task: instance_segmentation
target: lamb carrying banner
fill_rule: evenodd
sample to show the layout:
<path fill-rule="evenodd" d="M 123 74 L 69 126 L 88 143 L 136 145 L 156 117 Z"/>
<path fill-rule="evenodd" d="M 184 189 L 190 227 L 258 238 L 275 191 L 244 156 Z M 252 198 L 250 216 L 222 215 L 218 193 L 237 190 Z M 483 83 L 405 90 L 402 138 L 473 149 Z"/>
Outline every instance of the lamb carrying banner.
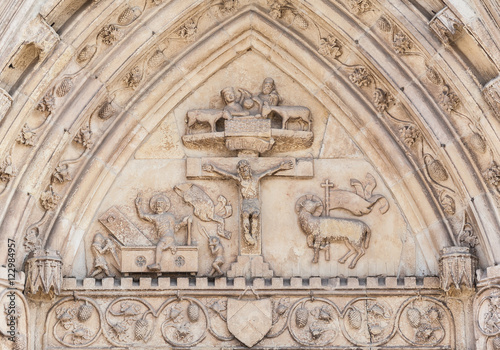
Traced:
<path fill-rule="evenodd" d="M 314 254 L 313 263 L 318 263 L 320 250 L 325 250 L 325 257 L 326 261 L 330 261 L 330 243 L 335 242 L 344 242 L 349 251 L 337 261 L 344 264 L 350 256 L 355 255 L 348 267 L 352 270 L 356 265 L 358 261 L 364 254 L 369 245 L 371 230 L 362 220 L 337 218 L 326 216 L 320 216 L 323 211 L 323 203 L 317 196 L 311 195 L 306 195 L 299 198 L 295 208 L 298 216 L 300 227 L 307 236 L 307 243 L 309 247 L 314 249 Z"/>

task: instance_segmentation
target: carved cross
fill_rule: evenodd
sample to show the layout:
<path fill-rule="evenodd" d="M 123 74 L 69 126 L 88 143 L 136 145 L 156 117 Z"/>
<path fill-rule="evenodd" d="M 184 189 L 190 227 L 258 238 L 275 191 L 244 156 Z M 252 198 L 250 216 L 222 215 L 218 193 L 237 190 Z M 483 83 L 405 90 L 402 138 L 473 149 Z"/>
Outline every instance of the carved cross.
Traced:
<path fill-rule="evenodd" d="M 279 176 L 294 177 L 313 177 L 312 159 L 299 160 L 292 158 L 187 158 L 187 166 L 186 177 L 192 179 L 226 178 L 236 181 L 239 190 L 240 204 L 240 255 L 262 255 L 261 222 L 260 183 L 262 178 Z"/>
<path fill-rule="evenodd" d="M 320 186 L 325 188 L 325 198 L 324 215 L 328 216 L 329 215 L 328 213 L 330 206 L 330 188 L 334 188 L 334 184 L 329 182 L 328 178 L 326 181 L 325 179 L 325 183 L 321 184 L 322 185 Z"/>

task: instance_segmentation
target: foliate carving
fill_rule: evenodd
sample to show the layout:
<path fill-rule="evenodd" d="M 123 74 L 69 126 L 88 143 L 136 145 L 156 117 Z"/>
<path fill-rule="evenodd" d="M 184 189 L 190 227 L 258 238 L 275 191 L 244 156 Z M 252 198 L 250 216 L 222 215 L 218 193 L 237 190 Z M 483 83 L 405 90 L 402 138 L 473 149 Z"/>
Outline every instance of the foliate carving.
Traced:
<path fill-rule="evenodd" d="M 69 172 L 69 168 L 68 164 L 67 164 L 62 163 L 57 166 L 52 174 L 51 180 L 54 184 L 54 182 L 62 183 L 73 180 L 72 179 L 71 175 Z"/>
<path fill-rule="evenodd" d="M 445 168 L 441 162 L 440 160 L 436 159 L 431 155 L 426 153 L 425 155 L 424 153 L 424 160 L 426 164 L 427 170 L 431 179 L 432 179 L 437 182 L 442 182 L 447 180 L 448 178 L 448 174 Z"/>
<path fill-rule="evenodd" d="M 50 91 L 46 93 L 42 99 L 38 104 L 36 108 L 38 111 L 48 113 L 52 113 L 55 107 L 55 99 L 53 95 L 53 91 L 51 89 Z"/>
<path fill-rule="evenodd" d="M 143 344 L 149 341 L 153 333 L 153 329 L 156 324 L 157 313 L 152 308 L 150 304 L 139 298 L 119 298 L 111 303 L 108 307 L 105 314 L 106 325 L 105 329 L 109 340 L 116 345 L 120 345 Z"/>
<path fill-rule="evenodd" d="M 493 110 L 497 117 L 500 117 L 500 76 L 495 78 L 486 84 L 483 89 L 482 92 L 491 108 Z"/>
<path fill-rule="evenodd" d="M 441 10 L 430 20 L 429 25 L 431 29 L 435 32 L 444 45 L 448 45 L 455 40 L 462 34 L 463 30 L 463 24 L 451 10 L 447 5 L 446 7 Z"/>
<path fill-rule="evenodd" d="M 342 47 L 338 39 L 333 36 L 333 35 L 330 34 L 326 37 L 324 37 L 320 38 L 320 40 L 318 52 L 322 55 L 328 57 L 330 57 L 334 59 L 342 55 Z"/>
<path fill-rule="evenodd" d="M 400 31 L 394 34 L 392 44 L 395 51 L 397 53 L 401 55 L 410 52 L 413 47 L 413 43 L 408 36 L 404 33 Z"/>
<path fill-rule="evenodd" d="M 223 0 L 219 3 L 218 8 L 218 10 L 223 14 L 228 14 L 233 13 L 236 9 L 239 3 L 238 0 Z"/>
<path fill-rule="evenodd" d="M 308 29 L 309 23 L 307 20 L 298 10 L 292 3 L 287 0 L 268 0 L 268 4 L 270 7 L 270 16 L 275 19 L 288 19 L 291 23 L 296 24 L 299 28 L 304 29 Z"/>
<path fill-rule="evenodd" d="M 487 336 L 496 336 L 496 340 L 500 332 L 500 289 L 497 287 L 487 288 L 481 295 L 485 295 L 479 300 L 477 307 L 477 318 L 476 318 L 479 328 L 480 332 Z"/>
<path fill-rule="evenodd" d="M 359 87 L 369 87 L 374 81 L 373 75 L 371 74 L 367 68 L 363 67 L 357 67 L 359 68 L 355 68 L 353 72 L 349 74 L 349 78 L 351 82 Z"/>
<path fill-rule="evenodd" d="M 470 137 L 469 136 L 468 143 L 472 149 L 479 153 L 480 153 L 484 154 L 487 150 L 487 146 L 486 142 L 484 138 L 481 134 L 475 132 L 474 131 Z"/>
<path fill-rule="evenodd" d="M 55 90 L 56 95 L 59 97 L 63 97 L 72 89 L 73 85 L 72 79 L 68 77 L 65 77 L 59 85 Z"/>
<path fill-rule="evenodd" d="M 126 26 L 130 25 L 133 21 L 139 17 L 141 13 L 140 8 L 136 7 L 130 8 L 132 7 L 127 7 L 120 15 L 118 18 L 118 24 L 123 25 L 121 26 Z"/>
<path fill-rule="evenodd" d="M 384 16 L 383 16 L 379 18 L 376 23 L 377 27 L 384 32 L 388 33 L 392 31 L 392 26 L 391 21 Z"/>
<path fill-rule="evenodd" d="M 165 319 L 161 325 L 161 332 L 165 341 L 173 346 L 188 347 L 194 346 L 204 339 L 209 326 L 209 318 L 207 310 L 199 300 L 188 297 L 180 297 L 176 300 L 167 301 L 161 308 L 163 310 L 162 314 L 165 315 Z"/>
<path fill-rule="evenodd" d="M 96 45 L 86 45 L 78 54 L 76 58 L 76 60 L 79 64 L 83 64 L 91 60 L 95 54 L 97 50 L 97 49 Z"/>
<path fill-rule="evenodd" d="M 106 101 L 98 108 L 98 117 L 103 120 L 106 120 L 112 117 L 116 111 L 113 107 L 111 103 L 112 102 Z"/>
<path fill-rule="evenodd" d="M 153 54 L 148 60 L 147 63 L 150 68 L 156 68 L 158 67 L 166 61 L 166 57 L 165 56 L 161 50 L 156 50 Z"/>
<path fill-rule="evenodd" d="M 428 80 L 432 83 L 436 85 L 443 85 L 444 82 L 443 79 L 436 69 L 431 66 L 427 65 L 426 66 L 426 76 Z"/>
<path fill-rule="evenodd" d="M 407 301 L 400 312 L 398 325 L 401 336 L 408 342 L 413 345 L 422 346 L 434 346 L 442 343 L 446 335 L 447 326 L 450 321 L 447 316 L 447 313 L 441 304 L 432 299 L 423 297 L 416 297 Z"/>
<path fill-rule="evenodd" d="M 405 125 L 399 129 L 401 137 L 406 145 L 411 146 L 418 140 L 421 138 L 421 133 L 419 129 L 416 126 L 412 125 Z"/>
<path fill-rule="evenodd" d="M 477 262 L 477 258 L 471 254 L 468 247 L 445 247 L 441 252 L 441 256 L 439 261 L 441 288 L 447 292 L 453 285 L 459 292 L 463 287 L 470 290 L 474 288 L 474 279 Z"/>
<path fill-rule="evenodd" d="M 61 196 L 60 196 L 53 191 L 52 186 L 49 186 L 49 189 L 41 194 L 40 199 L 41 204 L 43 208 L 47 211 L 55 209 L 59 203 L 60 199 L 61 201 Z"/>
<path fill-rule="evenodd" d="M 59 295 L 62 283 L 62 259 L 57 251 L 49 250 L 37 249 L 29 253 L 26 264 L 26 279 L 25 292 L 30 296 L 34 296 L 40 292 L 43 295 Z"/>
<path fill-rule="evenodd" d="M 0 163 L 0 181 L 5 182 L 9 182 L 12 178 L 16 177 L 18 173 L 17 168 L 16 168 L 14 163 L 13 163 L 11 155 L 7 155 L 5 159 Z"/>
<path fill-rule="evenodd" d="M 348 0 L 348 3 L 350 11 L 355 14 L 359 14 L 372 10 L 372 4 L 370 0 Z"/>
<path fill-rule="evenodd" d="M 295 303 L 290 312 L 289 325 L 290 332 L 293 338 L 300 344 L 306 346 L 325 346 L 332 343 L 340 332 L 339 317 L 339 311 L 336 306 L 327 299 L 319 298 L 309 298 L 307 299 L 301 299 Z"/>
<path fill-rule="evenodd" d="M 132 70 L 127 73 L 123 79 L 124 82 L 128 88 L 136 89 L 139 85 L 142 80 L 143 76 L 143 72 L 139 66 L 135 66 Z"/>
<path fill-rule="evenodd" d="M 353 255 L 349 268 L 354 268 L 359 260 L 364 254 L 369 245 L 371 230 L 365 223 L 359 220 L 338 218 L 326 216 L 320 216 L 323 210 L 323 203 L 318 197 L 310 195 L 300 197 L 295 206 L 298 217 L 300 227 L 307 236 L 307 245 L 314 250 L 313 264 L 319 262 L 319 254 L 320 250 L 325 250 L 325 260 L 330 261 L 330 243 L 337 242 L 344 242 L 349 251 L 338 261 L 343 264 Z"/>
<path fill-rule="evenodd" d="M 468 247 L 472 254 L 476 246 L 479 245 L 479 240 L 472 224 L 469 219 L 469 215 L 465 212 L 464 219 L 464 223 L 462 229 L 458 235 L 457 239 L 459 246 L 464 247 Z"/>
<path fill-rule="evenodd" d="M 388 110 L 391 105 L 394 101 L 394 99 L 391 94 L 387 92 L 380 88 L 376 88 L 373 94 L 373 102 L 375 106 L 379 112 L 384 112 Z"/>
<path fill-rule="evenodd" d="M 441 93 L 439 97 L 439 102 L 442 107 L 447 111 L 450 112 L 457 109 L 460 104 L 460 100 L 458 96 L 452 91 L 448 85 L 444 85 Z"/>
<path fill-rule="evenodd" d="M 191 19 L 186 22 L 179 28 L 178 33 L 179 37 L 189 42 L 190 42 L 194 41 L 198 30 L 198 26 L 196 21 L 193 19 Z"/>
<path fill-rule="evenodd" d="M 82 297 L 77 297 L 73 298 L 66 298 L 60 301 L 55 309 L 55 317 L 57 321 L 53 327 L 53 334 L 55 339 L 62 345 L 70 347 L 81 346 L 85 347 L 90 345 L 97 340 L 101 332 L 101 319 L 98 305 L 90 299 Z"/>
<path fill-rule="evenodd" d="M 494 161 L 490 166 L 483 174 L 485 178 L 485 179 L 490 185 L 494 187 L 497 192 L 500 192 L 500 168 Z"/>
<path fill-rule="evenodd" d="M 35 139 L 36 133 L 34 130 L 29 127 L 27 123 L 25 123 L 20 133 L 16 139 L 16 142 L 27 146 L 34 146 Z"/>
<path fill-rule="evenodd" d="M 75 134 L 74 141 L 77 143 L 81 144 L 85 149 L 89 149 L 92 148 L 93 144 L 92 135 L 93 134 L 90 128 L 90 125 L 85 125 L 87 126 L 82 127 L 76 135 Z"/>
<path fill-rule="evenodd" d="M 451 196 L 447 194 L 443 191 L 441 191 L 439 195 L 439 200 L 442 207 L 445 213 L 450 216 L 454 215 L 456 211 L 456 206 L 455 201 Z"/>
<path fill-rule="evenodd" d="M 374 346 L 382 344 L 387 342 L 392 334 L 393 328 L 393 312 L 390 306 L 386 303 L 375 298 L 370 298 L 357 298 L 350 302 L 345 308 L 343 312 L 343 320 L 347 338 L 353 343 L 359 346 L 365 346 L 369 345 Z"/>
<path fill-rule="evenodd" d="M 110 24 L 102 28 L 98 35 L 98 38 L 100 38 L 104 44 L 110 46 L 114 44 L 115 42 L 119 40 L 120 33 L 119 29 L 116 25 Z"/>

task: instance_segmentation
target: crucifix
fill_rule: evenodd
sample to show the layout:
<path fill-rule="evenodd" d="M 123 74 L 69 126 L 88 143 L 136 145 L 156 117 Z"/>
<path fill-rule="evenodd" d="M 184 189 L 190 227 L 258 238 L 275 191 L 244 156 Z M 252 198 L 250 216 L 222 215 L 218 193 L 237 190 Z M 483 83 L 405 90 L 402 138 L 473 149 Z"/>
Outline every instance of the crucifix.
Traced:
<path fill-rule="evenodd" d="M 298 161 L 294 158 L 255 158 L 187 158 L 187 178 L 221 178 L 234 180 L 238 187 L 240 206 L 240 255 L 262 255 L 262 241 L 261 237 L 262 225 L 260 194 L 260 181 L 266 177 L 312 177 L 312 159 Z"/>

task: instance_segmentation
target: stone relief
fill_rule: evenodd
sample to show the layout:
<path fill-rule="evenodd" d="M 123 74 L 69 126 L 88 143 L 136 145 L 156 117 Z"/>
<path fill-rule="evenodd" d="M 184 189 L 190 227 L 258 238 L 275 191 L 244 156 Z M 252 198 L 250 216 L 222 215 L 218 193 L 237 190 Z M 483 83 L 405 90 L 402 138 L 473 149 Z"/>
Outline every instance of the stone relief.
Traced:
<path fill-rule="evenodd" d="M 447 292 L 453 287 L 458 291 L 464 289 L 473 290 L 475 283 L 475 273 L 478 259 L 470 253 L 470 248 L 466 247 L 444 247 L 441 252 L 441 256 L 439 262 L 440 272 L 441 288 Z"/>
<path fill-rule="evenodd" d="M 454 332 L 450 312 L 442 302 L 432 297 L 355 297 L 344 300 L 345 306 L 341 307 L 338 298 L 318 296 L 265 296 L 251 288 L 253 296 L 246 296 L 248 287 L 237 297 L 198 297 L 183 295 L 179 292 L 172 296 L 162 297 L 106 297 L 99 304 L 89 297 L 71 296 L 60 300 L 48 315 L 47 323 L 52 329 L 47 342 L 52 346 L 88 346 L 92 344 L 95 349 L 103 349 L 107 346 L 153 348 L 168 345 L 178 347 L 194 347 L 203 341 L 222 341 L 229 347 L 244 345 L 249 348 L 256 345 L 269 346 L 277 338 L 307 348 L 312 348 L 336 345 L 345 347 L 390 346 L 404 349 L 416 346 L 431 348 L 445 348 L 454 346 L 450 333 Z M 485 300 L 486 323 L 494 316 L 494 297 Z"/>
<path fill-rule="evenodd" d="M 463 32 L 463 24 L 451 10 L 450 8 L 446 6 L 441 10 L 433 17 L 429 23 L 430 28 L 436 33 L 439 38 L 445 45 L 449 45 L 459 37 Z"/>
<path fill-rule="evenodd" d="M 25 291 L 29 296 L 34 297 L 38 295 L 47 295 L 52 296 L 60 294 L 62 285 L 62 260 L 58 252 L 52 250 L 36 249 L 29 254 L 26 264 L 26 282 Z"/>
<path fill-rule="evenodd" d="M 206 237 L 208 241 L 208 245 L 210 248 L 210 252 L 215 258 L 211 264 L 212 268 L 208 274 L 210 276 L 221 276 L 224 274 L 221 269 L 221 266 L 225 263 L 224 252 L 224 247 L 221 242 L 219 237 L 213 235 L 209 235 L 205 228 L 200 225 L 201 230 Z"/>
<path fill-rule="evenodd" d="M 330 261 L 330 244 L 336 242 L 344 242 L 349 251 L 343 257 L 339 259 L 339 263 L 345 263 L 353 254 L 354 256 L 349 265 L 351 269 L 355 267 L 358 261 L 364 254 L 369 245 L 371 230 L 366 224 L 359 220 L 338 218 L 326 216 L 320 216 L 323 211 L 323 202 L 317 197 L 313 195 L 306 195 L 298 199 L 296 206 L 296 210 L 298 217 L 300 227 L 307 236 L 307 246 L 314 249 L 314 254 L 313 263 L 318 263 L 320 250 L 325 250 L 325 261 Z"/>
<path fill-rule="evenodd" d="M 231 204 L 228 201 L 223 195 L 219 195 L 216 206 L 207 193 L 197 186 L 191 183 L 184 183 L 175 186 L 174 190 L 184 201 L 192 206 L 194 210 L 193 212 L 196 217 L 202 221 L 207 222 L 217 222 L 217 234 L 227 239 L 231 239 L 232 233 L 226 230 L 225 229 L 225 220 L 232 215 L 233 211 Z"/>
<path fill-rule="evenodd" d="M 244 242 L 250 246 L 256 246 L 257 242 L 260 238 L 260 229 L 261 231 L 260 218 L 261 213 L 259 196 L 260 190 L 260 180 L 265 177 L 273 175 L 278 172 L 284 170 L 289 170 L 293 168 L 293 163 L 289 161 L 282 162 L 277 166 L 265 170 L 259 173 L 254 173 L 249 162 L 243 159 L 239 161 L 236 167 L 236 172 L 228 171 L 217 167 L 212 164 L 208 163 L 202 165 L 202 169 L 206 172 L 218 174 L 222 176 L 237 181 L 240 192 L 240 196 L 241 208 L 240 208 Z"/>
<path fill-rule="evenodd" d="M 118 265 L 121 261 L 117 255 L 116 248 L 116 244 L 109 238 L 105 239 L 101 233 L 97 233 L 94 237 L 91 248 L 94 259 L 93 265 L 93 269 L 89 273 L 90 277 L 96 277 L 102 273 L 107 277 L 115 277 L 110 271 L 105 255 L 106 256 L 109 252 L 113 258 Z"/>
<path fill-rule="evenodd" d="M 203 109 L 189 110 L 186 115 L 186 134 L 182 138 L 184 145 L 189 148 L 195 148 L 210 149 L 219 144 L 232 151 L 237 151 L 241 154 L 256 155 L 272 150 L 282 151 L 309 147 L 314 139 L 311 130 L 311 112 L 307 107 L 281 105 L 283 98 L 279 95 L 273 78 L 265 78 L 260 92 L 253 94 L 242 88 L 227 87 L 221 90 L 221 95 L 224 107 L 220 109 Z M 217 126 L 221 120 L 225 122 L 218 128 Z M 294 124 L 293 130 L 291 130 L 290 122 Z"/>
<path fill-rule="evenodd" d="M 149 202 L 152 214 L 143 210 L 143 200 L 140 192 L 135 201 L 138 218 L 152 224 L 154 229 L 151 237 L 141 231 L 116 207 L 111 208 L 98 219 L 111 233 L 113 239 L 104 239 L 100 233 L 95 236 L 93 246 L 96 253 L 93 266 L 92 273 L 103 273 L 108 276 L 109 268 L 103 254 L 109 251 L 117 263 L 117 268 L 121 273 L 156 272 L 198 272 L 198 248 L 192 244 L 192 220 L 191 216 L 185 216 L 181 219 L 177 220 L 174 213 L 170 212 L 171 203 L 168 197 L 162 193 L 158 193 L 152 196 Z M 183 245 L 177 241 L 175 233 L 186 227 L 186 233 Z"/>

